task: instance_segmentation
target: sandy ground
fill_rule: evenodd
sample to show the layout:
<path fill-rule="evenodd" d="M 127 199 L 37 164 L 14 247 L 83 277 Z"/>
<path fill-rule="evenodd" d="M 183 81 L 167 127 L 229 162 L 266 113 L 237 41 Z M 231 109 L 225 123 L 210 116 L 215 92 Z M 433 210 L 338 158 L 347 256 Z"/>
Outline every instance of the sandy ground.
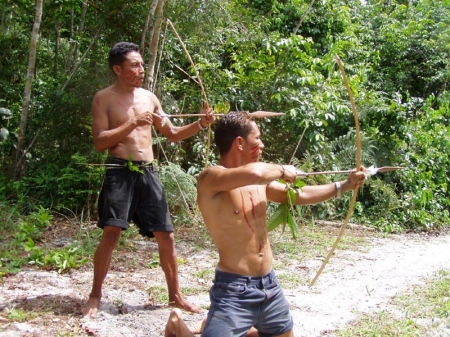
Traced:
<path fill-rule="evenodd" d="M 104 285 L 104 296 L 98 317 L 94 319 L 82 318 L 79 313 L 91 286 L 92 270 L 90 265 L 63 275 L 53 272 L 28 270 L 5 278 L 0 290 L 0 337 L 53 336 L 142 337 L 162 336 L 165 323 L 171 309 L 163 303 L 158 303 L 157 296 L 151 293 L 158 287 L 165 287 L 164 276 L 160 268 L 135 267 L 131 273 L 121 261 L 115 261 L 112 266 Z M 429 237 L 404 235 L 386 238 L 372 238 L 368 248 L 361 251 L 338 250 L 313 287 L 304 286 L 294 289 L 286 289 L 285 293 L 290 303 L 295 324 L 294 329 L 295 336 L 333 336 L 333 332 L 355 318 L 358 312 L 369 313 L 389 309 L 389 300 L 395 295 L 406 291 L 441 269 L 450 269 L 450 236 Z M 177 243 L 178 256 L 184 260 L 180 267 L 179 281 L 185 292 L 190 288 L 205 289 L 198 295 L 186 296 L 190 301 L 204 308 L 208 308 L 209 300 L 207 292 L 211 283 L 211 274 L 199 277 L 201 271 L 214 268 L 217 258 L 214 252 L 195 248 L 188 243 L 181 241 Z M 313 278 L 321 263 L 319 258 L 300 263 L 295 261 L 276 270 L 277 274 L 288 273 L 306 274 L 309 279 Z M 22 323 L 8 321 L 5 314 L 12 308 L 28 311 L 39 312 L 39 316 Z M 140 242 L 142 251 L 155 252 L 157 248 L 153 241 Z M 184 317 L 188 322 L 201 320 L 206 314 L 191 315 L 185 312 Z M 432 336 L 450 336 L 449 328 L 443 327 Z M 134 252 L 139 261 L 143 256 L 139 252 Z"/>

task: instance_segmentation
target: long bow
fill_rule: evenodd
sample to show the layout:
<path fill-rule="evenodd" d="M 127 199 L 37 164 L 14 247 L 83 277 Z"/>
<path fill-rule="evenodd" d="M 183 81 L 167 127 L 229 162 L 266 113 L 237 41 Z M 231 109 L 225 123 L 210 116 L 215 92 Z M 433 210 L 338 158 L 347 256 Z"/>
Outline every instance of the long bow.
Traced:
<path fill-rule="evenodd" d="M 343 79 L 345 85 L 349 96 L 354 117 L 356 132 L 356 145 L 357 149 L 356 154 L 356 168 L 359 172 L 361 165 L 361 144 L 360 129 L 358 115 L 352 92 L 348 82 L 344 67 L 340 58 L 336 54 L 336 60 L 339 66 Z M 353 212 L 354 206 L 355 206 L 358 189 L 357 186 L 353 191 L 351 202 L 345 219 L 343 223 L 336 239 L 332 246 L 332 247 L 315 276 L 311 281 L 310 286 L 314 285 L 324 268 L 333 254 L 343 235 Z"/>
<path fill-rule="evenodd" d="M 205 90 L 200 76 L 190 55 L 184 43 L 180 37 L 174 26 L 171 21 L 167 18 L 167 22 L 170 26 L 176 36 L 192 67 L 197 77 L 198 83 L 201 89 L 204 101 L 206 108 L 209 108 L 209 105 Z M 205 169 L 208 165 L 209 158 L 211 139 L 211 125 L 209 125 L 208 128 L 208 136 L 207 149 L 205 160 Z"/>

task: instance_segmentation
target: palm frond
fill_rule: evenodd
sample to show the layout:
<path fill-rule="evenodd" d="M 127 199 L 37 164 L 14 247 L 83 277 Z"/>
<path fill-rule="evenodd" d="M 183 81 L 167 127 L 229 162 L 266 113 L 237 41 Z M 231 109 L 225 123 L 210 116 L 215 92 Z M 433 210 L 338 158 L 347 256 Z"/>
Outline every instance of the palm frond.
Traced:
<path fill-rule="evenodd" d="M 187 212 L 196 205 L 197 193 L 196 182 L 196 178 L 188 174 L 179 166 L 173 163 L 169 163 L 159 167 L 159 175 L 164 188 L 165 193 L 169 208 L 176 211 L 183 207 Z"/>
<path fill-rule="evenodd" d="M 355 156 L 356 150 L 355 140 L 356 138 L 354 131 L 350 131 L 346 134 L 338 137 L 330 142 L 330 146 L 334 154 L 335 158 L 332 169 L 349 169 L 355 166 L 356 162 Z M 364 132 L 361 132 L 362 161 L 362 164 L 367 167 L 374 165 L 376 166 L 375 158 L 377 149 L 372 138 L 368 137 Z"/>

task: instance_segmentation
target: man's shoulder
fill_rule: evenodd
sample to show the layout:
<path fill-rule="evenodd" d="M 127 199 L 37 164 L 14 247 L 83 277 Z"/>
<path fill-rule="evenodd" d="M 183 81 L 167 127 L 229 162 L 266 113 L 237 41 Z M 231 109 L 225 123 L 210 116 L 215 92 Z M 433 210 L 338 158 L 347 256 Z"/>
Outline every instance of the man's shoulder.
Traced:
<path fill-rule="evenodd" d="M 158 100 L 157 96 L 152 92 L 151 91 L 144 88 L 136 88 L 136 92 L 141 95 L 145 95 L 146 96 L 152 100 Z"/>
<path fill-rule="evenodd" d="M 96 98 L 100 98 L 111 94 L 111 90 L 112 86 L 107 86 L 109 87 L 106 87 L 97 91 L 94 96 Z"/>
<path fill-rule="evenodd" d="M 217 172 L 222 170 L 226 170 L 226 167 L 225 167 L 221 165 L 212 165 L 214 166 L 210 166 L 204 169 L 202 172 Z"/>
<path fill-rule="evenodd" d="M 226 168 L 220 165 L 213 165 L 215 166 L 210 166 L 202 170 L 198 176 L 197 180 L 199 185 L 206 179 L 208 180 L 212 178 L 211 177 L 214 179 L 219 176 L 221 171 L 226 169 Z M 211 187 L 213 186 L 209 186 L 207 187 Z"/>

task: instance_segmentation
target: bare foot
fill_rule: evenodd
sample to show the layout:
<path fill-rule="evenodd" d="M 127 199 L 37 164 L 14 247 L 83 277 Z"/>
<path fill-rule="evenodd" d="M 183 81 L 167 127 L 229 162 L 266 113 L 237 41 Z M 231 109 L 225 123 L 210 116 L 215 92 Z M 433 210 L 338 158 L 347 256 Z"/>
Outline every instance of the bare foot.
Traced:
<path fill-rule="evenodd" d="M 201 308 L 194 305 L 187 301 L 181 296 L 176 296 L 175 300 L 170 301 L 169 304 L 170 306 L 188 311 L 188 312 L 197 313 L 201 313 L 202 311 L 202 309 Z"/>
<path fill-rule="evenodd" d="M 188 326 L 189 330 L 194 334 L 201 334 L 204 329 L 204 326 L 206 322 L 206 319 L 202 319 L 204 320 L 194 322 Z"/>
<path fill-rule="evenodd" d="M 166 324 L 164 337 L 176 337 L 179 332 L 179 326 L 181 323 L 182 318 L 182 313 L 180 309 L 176 308 L 175 307 L 170 314 L 167 324 Z"/>
<path fill-rule="evenodd" d="M 81 312 L 84 317 L 88 316 L 89 317 L 96 317 L 100 303 L 100 298 L 94 297 L 89 297 L 88 301 L 85 304 L 81 309 Z"/>

